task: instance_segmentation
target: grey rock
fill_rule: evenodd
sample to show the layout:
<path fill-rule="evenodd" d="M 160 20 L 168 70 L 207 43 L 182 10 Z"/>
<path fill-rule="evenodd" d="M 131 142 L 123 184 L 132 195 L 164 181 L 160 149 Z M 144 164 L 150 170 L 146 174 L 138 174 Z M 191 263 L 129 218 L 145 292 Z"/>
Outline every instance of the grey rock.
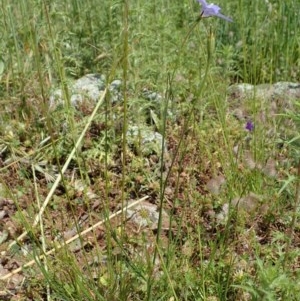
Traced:
<path fill-rule="evenodd" d="M 57 89 L 53 91 L 50 96 L 49 101 L 49 105 L 50 109 L 55 109 L 57 105 L 61 104 L 62 102 L 63 104 L 62 95 L 62 91 L 61 89 Z"/>
<path fill-rule="evenodd" d="M 122 95 L 120 91 L 121 91 L 122 81 L 120 80 L 116 80 L 112 81 L 109 88 L 111 95 L 111 102 L 114 103 L 122 101 Z"/>
<path fill-rule="evenodd" d="M 228 89 L 229 98 L 232 100 L 240 100 L 255 98 L 270 101 L 276 100 L 281 102 L 285 102 L 285 106 L 290 106 L 290 102 L 296 99 L 300 99 L 300 83 L 284 82 L 279 82 L 274 84 L 263 84 L 255 86 L 248 84 L 242 83 L 244 84 L 238 84 L 230 86 Z"/>
<path fill-rule="evenodd" d="M 295 102 L 300 100 L 300 83 L 284 82 L 278 82 L 274 84 L 263 84 L 254 86 L 249 84 L 236 84 L 228 88 L 228 112 L 241 122 L 243 122 L 243 128 L 247 122 L 255 120 L 254 126 L 259 125 L 263 126 L 266 130 L 268 137 L 274 137 L 274 135 L 286 137 L 295 135 L 295 124 L 292 119 L 287 118 L 282 118 L 282 116 L 297 112 Z M 278 121 L 277 129 L 274 129 L 274 120 Z M 255 113 L 252 113 L 255 105 Z"/>
<path fill-rule="evenodd" d="M 103 75 L 97 74 L 88 74 L 84 76 L 75 81 L 73 88 L 76 91 L 86 91 L 89 93 L 96 91 L 100 91 L 105 89 L 105 78 Z"/>
<path fill-rule="evenodd" d="M 151 108 L 148 112 L 150 113 L 149 116 L 151 120 L 155 123 L 158 128 L 159 126 L 157 122 L 158 120 L 163 118 L 165 103 L 165 99 L 158 93 L 154 91 L 146 89 L 144 89 L 141 96 L 146 100 L 148 101 L 148 107 Z M 175 109 L 174 103 L 169 102 L 168 104 L 168 108 L 166 114 L 166 115 L 170 120 L 170 118 L 174 120 L 180 113 L 178 115 Z"/>
<path fill-rule="evenodd" d="M 116 91 L 114 92 L 120 91 L 121 85 L 122 85 L 122 81 L 120 80 L 113 80 L 115 81 L 111 82 L 110 87 L 110 91 L 114 91 L 112 92 Z"/>
<path fill-rule="evenodd" d="M 70 92 L 70 100 L 72 106 L 77 107 L 85 101 L 87 101 L 93 104 L 97 103 L 103 92 L 105 88 L 105 76 L 100 74 L 88 74 L 84 76 L 73 82 L 68 84 L 68 88 Z M 112 102 L 120 101 L 122 97 L 119 91 L 122 84 L 121 80 L 114 80 L 110 85 L 109 89 L 111 93 L 112 98 Z M 56 108 L 57 105 L 64 103 L 62 89 L 56 89 L 51 95 L 49 101 L 49 105 L 51 109 Z"/>
<path fill-rule="evenodd" d="M 75 107 L 81 104 L 84 100 L 84 99 L 83 95 L 79 94 L 72 94 L 71 97 L 71 102 L 72 106 L 76 106 Z"/>
<path fill-rule="evenodd" d="M 134 125 L 130 126 L 129 127 L 127 133 L 127 140 L 129 145 L 132 146 L 136 147 L 142 154 L 146 156 L 150 155 L 154 153 L 156 154 L 160 154 L 162 150 L 162 144 L 163 138 L 161 134 L 145 126 L 141 126 L 141 127 Z M 167 148 L 165 144 L 165 151 L 167 151 Z"/>
<path fill-rule="evenodd" d="M 155 103 L 160 103 L 162 100 L 162 96 L 158 93 L 157 92 L 146 89 L 144 89 L 142 93 L 143 98 L 145 98 L 147 100 L 151 101 Z"/>

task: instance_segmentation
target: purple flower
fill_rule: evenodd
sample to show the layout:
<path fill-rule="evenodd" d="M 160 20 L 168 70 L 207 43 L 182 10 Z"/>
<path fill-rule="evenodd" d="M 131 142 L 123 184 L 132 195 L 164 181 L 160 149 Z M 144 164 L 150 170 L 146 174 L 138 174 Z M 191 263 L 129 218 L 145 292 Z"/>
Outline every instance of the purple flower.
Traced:
<path fill-rule="evenodd" d="M 251 121 L 247 121 L 245 128 L 247 130 L 250 132 L 252 132 L 254 129 L 254 125 Z"/>
<path fill-rule="evenodd" d="M 216 16 L 230 22 L 232 22 L 234 21 L 230 18 L 226 16 L 225 16 L 219 12 L 221 9 L 219 6 L 212 3 L 213 4 L 206 4 L 208 3 L 204 0 L 199 0 L 197 1 L 201 4 L 202 8 L 201 16 L 204 17 Z"/>

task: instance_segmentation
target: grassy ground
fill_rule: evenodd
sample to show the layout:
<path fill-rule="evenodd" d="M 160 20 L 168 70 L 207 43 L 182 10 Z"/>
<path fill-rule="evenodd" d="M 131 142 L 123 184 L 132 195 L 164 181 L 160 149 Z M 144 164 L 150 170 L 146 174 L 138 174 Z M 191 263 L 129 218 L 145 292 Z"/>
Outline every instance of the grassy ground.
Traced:
<path fill-rule="evenodd" d="M 31 265 L 1 282 L 0 300 L 300 300 L 299 254 L 299 168 L 297 139 L 297 131 L 286 128 L 285 121 L 290 118 L 297 125 L 299 119 L 296 110 L 284 117 L 279 110 L 277 117 L 267 115 L 261 121 L 261 112 L 267 112 L 271 104 L 255 98 L 243 103 L 255 127 L 253 131 L 245 130 L 245 122 L 234 118 L 232 105 L 226 95 L 229 85 L 241 82 L 256 84 L 284 81 L 299 82 L 300 74 L 299 4 L 297 0 L 277 1 L 221 1 L 222 13 L 234 19 L 233 24 L 217 18 L 206 18 L 195 24 L 201 10 L 197 1 L 161 0 L 150 1 L 76 0 L 59 1 L 33 0 L 2 0 L 0 8 L 0 107 L 0 204 L 3 211 L 1 229 L 1 277 L 33 259 Z M 76 111 L 70 104 L 67 82 L 89 73 L 105 74 L 108 85 L 114 79 L 122 79 L 122 102 L 111 104 L 111 93 L 104 94 L 95 111 L 88 106 Z M 145 125 L 162 134 L 168 152 L 144 154 L 138 140 L 132 148 L 125 140 L 127 129 L 130 124 Z M 153 225 L 146 209 L 140 212 L 148 224 L 140 227 L 126 214 L 128 204 L 143 197 L 142 204 L 155 208 L 161 217 Z M 57 86 L 63 90 L 65 105 L 53 111 L 49 111 L 49 96 Z M 153 104 L 144 98 L 145 91 L 158 92 L 162 97 L 160 104 Z M 94 224 L 95 228 L 68 244 L 63 243 Z M 27 235 L 15 245 L 10 244 L 25 231 Z M 111 214 L 119 211 L 118 215 L 110 219 Z"/>

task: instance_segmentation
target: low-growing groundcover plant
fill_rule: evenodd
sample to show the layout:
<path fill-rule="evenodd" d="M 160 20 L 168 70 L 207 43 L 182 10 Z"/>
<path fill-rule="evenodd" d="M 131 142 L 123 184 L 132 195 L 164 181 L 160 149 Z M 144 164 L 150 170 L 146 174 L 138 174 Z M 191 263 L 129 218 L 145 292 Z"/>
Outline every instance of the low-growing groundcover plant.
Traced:
<path fill-rule="evenodd" d="M 299 100 L 276 99 L 269 101 L 256 95 L 245 99 L 227 95 L 228 86 L 241 82 L 252 84 L 273 83 L 279 81 L 299 81 L 299 37 L 295 34 L 299 25 L 299 1 L 230 1 L 211 4 L 204 1 L 126 1 L 103 0 L 100 9 L 98 1 L 3 1 L 0 10 L 1 19 L 0 96 L 0 211 L 1 225 L 0 300 L 299 300 L 299 209 L 298 114 Z M 69 82 L 89 73 L 104 74 L 105 87 L 97 103 L 90 103 L 88 97 L 77 107 L 72 106 Z M 55 108 L 48 108 L 52 91 L 58 87 L 62 90 L 63 103 Z M 160 147 L 151 147 L 145 152 L 145 131 L 159 138 Z M 121 80 L 120 101 L 116 102 L 110 85 L 116 78 Z M 127 134 L 137 128 L 136 140 Z"/>

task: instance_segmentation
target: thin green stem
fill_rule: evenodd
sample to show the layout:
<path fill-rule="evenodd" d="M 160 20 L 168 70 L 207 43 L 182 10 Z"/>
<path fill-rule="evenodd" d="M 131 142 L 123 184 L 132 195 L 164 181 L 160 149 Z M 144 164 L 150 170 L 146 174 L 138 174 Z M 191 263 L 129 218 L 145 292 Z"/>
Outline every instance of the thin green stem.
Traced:
<path fill-rule="evenodd" d="M 121 200 L 122 204 L 121 227 L 120 240 L 122 245 L 124 239 L 125 231 L 124 226 L 125 228 L 126 212 L 122 210 L 125 208 L 126 204 L 125 205 L 126 199 L 126 179 L 127 167 L 126 163 L 127 155 L 127 141 L 126 137 L 128 124 L 127 123 L 127 109 L 128 101 L 127 96 L 128 66 L 129 47 L 128 43 L 129 37 L 129 23 L 128 25 L 129 17 L 129 0 L 124 0 L 123 11 L 123 45 L 122 54 L 123 52 L 122 62 L 123 76 L 122 74 L 123 84 L 123 120 L 122 143 L 122 185 Z M 123 279 L 122 270 L 123 272 L 123 264 L 120 267 L 120 287 L 121 285 L 120 291 L 122 295 L 122 286 L 126 287 L 126 283 L 122 281 L 126 279 Z"/>
<path fill-rule="evenodd" d="M 156 247 L 154 251 L 153 258 L 153 267 L 154 265 L 159 251 L 160 245 L 160 240 L 162 224 L 163 203 L 164 203 L 165 190 L 175 162 L 180 148 L 187 131 L 192 114 L 189 114 L 182 129 L 182 134 L 179 141 L 178 145 L 175 150 L 171 163 L 167 173 L 166 177 L 163 176 L 164 172 L 164 158 L 165 154 L 164 149 L 165 149 L 166 131 L 167 114 L 169 101 L 170 101 L 173 95 L 172 90 L 172 84 L 177 70 L 179 66 L 180 56 L 189 37 L 193 30 L 196 26 L 201 20 L 201 15 L 191 27 L 183 41 L 178 54 L 176 63 L 172 73 L 168 79 L 168 84 L 166 96 L 166 100 L 163 112 L 163 119 L 161 133 L 162 131 L 162 150 L 160 160 L 160 190 L 159 213 L 158 226 L 157 230 L 156 239 Z M 204 76 L 202 79 L 200 87 L 200 94 L 207 79 L 211 58 L 211 52 L 210 37 L 208 43 L 208 51 L 207 62 Z M 152 275 L 149 275 L 147 289 L 147 300 L 151 300 L 152 289 Z M 190 113 L 194 110 L 195 103 L 191 108 Z"/>

